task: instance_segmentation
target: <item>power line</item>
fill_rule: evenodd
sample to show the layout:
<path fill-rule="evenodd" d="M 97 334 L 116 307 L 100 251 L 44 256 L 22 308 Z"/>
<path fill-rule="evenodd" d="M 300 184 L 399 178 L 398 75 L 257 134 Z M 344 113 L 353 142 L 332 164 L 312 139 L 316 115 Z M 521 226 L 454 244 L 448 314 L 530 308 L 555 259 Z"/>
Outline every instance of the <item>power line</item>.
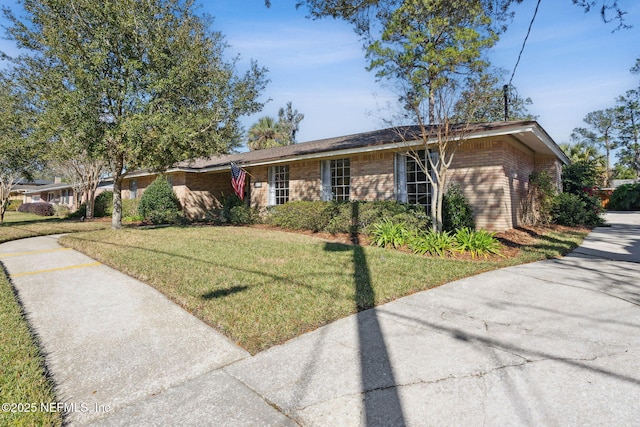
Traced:
<path fill-rule="evenodd" d="M 533 16 L 529 25 L 527 33 L 524 40 L 511 76 L 508 86 L 511 86 L 512 81 L 514 77 L 516 70 L 518 66 L 527 41 L 529 37 L 534 21 L 538 12 L 539 7 L 542 0 L 538 0 L 537 3 Z"/>

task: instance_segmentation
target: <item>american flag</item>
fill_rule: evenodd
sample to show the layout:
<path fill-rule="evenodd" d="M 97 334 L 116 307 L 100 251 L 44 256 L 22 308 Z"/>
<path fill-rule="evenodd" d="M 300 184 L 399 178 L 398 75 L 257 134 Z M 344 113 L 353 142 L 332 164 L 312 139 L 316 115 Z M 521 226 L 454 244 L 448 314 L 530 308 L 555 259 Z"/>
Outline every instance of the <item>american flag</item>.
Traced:
<path fill-rule="evenodd" d="M 246 172 L 242 169 L 237 166 L 233 163 L 231 163 L 231 181 L 233 189 L 236 195 L 242 200 L 244 199 L 244 188 L 245 184 Z"/>

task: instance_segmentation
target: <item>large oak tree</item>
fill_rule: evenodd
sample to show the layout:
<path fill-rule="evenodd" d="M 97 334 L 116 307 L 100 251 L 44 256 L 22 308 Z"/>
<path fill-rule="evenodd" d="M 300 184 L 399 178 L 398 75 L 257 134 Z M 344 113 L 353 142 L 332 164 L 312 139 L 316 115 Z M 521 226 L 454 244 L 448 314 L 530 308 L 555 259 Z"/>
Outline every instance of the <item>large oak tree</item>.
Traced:
<path fill-rule="evenodd" d="M 225 60 L 226 43 L 221 33 L 210 30 L 212 21 L 196 14 L 191 0 L 24 0 L 24 17 L 18 17 L 5 8 L 4 13 L 11 23 L 8 33 L 23 53 L 12 59 L 24 78 L 23 84 L 33 88 L 45 123 L 41 128 L 48 129 L 50 143 L 55 143 L 59 134 L 92 136 L 81 139 L 89 154 L 104 159 L 114 179 L 114 202 L 112 227 L 121 227 L 121 194 L 123 178 L 132 171 L 141 168 L 162 170 L 180 160 L 229 151 L 240 144 L 242 131 L 238 119 L 242 116 L 260 111 L 263 105 L 258 99 L 266 84 L 265 70 L 253 62 L 247 71 L 241 75 L 236 69 L 237 59 Z"/>

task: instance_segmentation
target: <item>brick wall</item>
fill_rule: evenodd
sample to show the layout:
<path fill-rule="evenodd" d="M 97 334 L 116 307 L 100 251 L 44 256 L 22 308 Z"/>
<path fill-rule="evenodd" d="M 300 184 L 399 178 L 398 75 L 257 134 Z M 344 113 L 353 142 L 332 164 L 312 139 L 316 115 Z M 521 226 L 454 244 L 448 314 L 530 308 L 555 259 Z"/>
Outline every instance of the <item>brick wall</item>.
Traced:
<path fill-rule="evenodd" d="M 388 151 L 384 152 L 368 153 L 351 156 L 351 200 L 395 200 L 395 190 L 394 165 L 394 152 Z"/>
<path fill-rule="evenodd" d="M 514 138 L 504 137 L 497 139 L 486 139 L 469 141 L 461 146 L 456 153 L 448 177 L 448 183 L 458 183 L 472 206 L 477 227 L 497 231 L 516 227 L 522 223 L 523 207 L 528 192 L 528 176 L 535 170 L 548 170 L 559 184 L 561 167 L 560 161 L 551 156 L 538 156 Z M 351 200 L 395 200 L 394 152 L 390 150 L 385 152 L 363 153 L 349 156 L 351 168 Z M 229 171 L 207 173 L 182 173 L 172 174 L 172 183 L 188 217 L 196 219 L 214 207 L 220 207 L 223 197 L 233 194 Z M 290 178 L 290 200 L 321 200 L 321 160 L 302 160 L 288 163 Z M 251 206 L 257 208 L 267 207 L 269 193 L 268 166 L 255 166 L 246 169 L 249 174 L 247 190 Z M 155 177 L 139 177 L 138 182 L 138 198 Z M 125 179 L 123 197 L 128 197 L 128 183 Z M 260 183 L 260 187 L 255 187 L 256 182 Z"/>
<path fill-rule="evenodd" d="M 220 208 L 225 197 L 234 194 L 231 184 L 231 176 L 230 171 L 219 171 L 221 172 L 199 173 L 187 173 L 185 176 L 185 188 L 181 197 L 181 201 L 185 215 L 191 219 L 199 219 L 208 211 L 215 208 Z"/>

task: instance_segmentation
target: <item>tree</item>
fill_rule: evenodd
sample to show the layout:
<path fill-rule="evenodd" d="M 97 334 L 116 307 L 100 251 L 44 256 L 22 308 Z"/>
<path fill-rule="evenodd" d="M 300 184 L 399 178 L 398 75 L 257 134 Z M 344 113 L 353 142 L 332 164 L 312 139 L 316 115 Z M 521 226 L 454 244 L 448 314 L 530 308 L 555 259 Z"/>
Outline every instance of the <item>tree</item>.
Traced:
<path fill-rule="evenodd" d="M 469 77 L 467 84 L 467 89 L 462 92 L 456 104 L 453 120 L 459 122 L 467 120 L 471 122 L 495 122 L 507 120 L 534 120 L 538 118 L 527 111 L 527 106 L 532 104 L 532 99 L 517 97 L 515 86 L 508 87 L 507 94 L 508 98 L 507 117 L 505 118 L 505 98 L 504 86 L 499 82 L 504 81 L 505 71 L 498 69 Z"/>
<path fill-rule="evenodd" d="M 101 178 L 106 168 L 106 164 L 102 159 L 93 157 L 86 151 L 74 151 L 70 152 L 65 156 L 58 155 L 49 163 L 50 167 L 59 172 L 62 177 L 71 185 L 76 195 L 75 202 L 76 210 L 80 207 L 81 200 L 85 200 L 86 206 L 85 218 L 92 219 L 94 215 L 94 208 L 95 194 Z"/>
<path fill-rule="evenodd" d="M 65 117 L 75 117 L 66 133 L 94 129 L 99 137 L 82 139 L 88 153 L 106 161 L 114 180 L 112 228 L 120 228 L 122 215 L 121 194 L 123 178 L 131 171 L 142 168 L 162 170 L 181 160 L 226 152 L 240 144 L 241 132 L 239 117 L 260 111 L 263 105 L 257 99 L 267 82 L 264 69 L 252 62 L 250 69 L 240 76 L 235 68 L 236 60 L 227 63 L 222 59 L 227 46 L 221 33 L 209 31 L 210 21 L 194 14 L 194 0 L 107 0 L 100 2 L 89 0 L 75 0 L 70 4 L 56 0 L 24 0 L 25 18 L 18 18 L 5 8 L 5 15 L 11 23 L 8 33 L 26 53 L 14 59 L 29 84 L 37 89 L 45 118 L 64 127 L 68 126 Z M 58 129 L 49 136 L 55 140 Z"/>
<path fill-rule="evenodd" d="M 588 113 L 583 120 L 590 127 L 584 128 L 574 128 L 572 135 L 572 139 L 580 142 L 587 146 L 591 146 L 605 150 L 605 176 L 604 185 L 609 187 L 611 178 L 611 163 L 610 158 L 611 150 L 615 149 L 617 145 L 614 140 L 616 127 L 616 118 L 614 109 L 608 109 L 604 110 L 600 110 Z"/>
<path fill-rule="evenodd" d="M 286 108 L 280 108 L 278 112 L 279 122 L 280 126 L 287 131 L 289 136 L 289 140 L 291 144 L 296 144 L 296 134 L 299 129 L 299 124 L 304 118 L 304 114 L 300 113 L 296 110 L 293 110 L 291 101 L 289 101 L 286 106 Z"/>
<path fill-rule="evenodd" d="M 601 163 L 604 167 L 604 158 L 592 144 L 589 144 L 582 141 L 576 141 L 574 138 L 574 143 L 570 144 L 565 143 L 558 145 L 572 162 L 581 161 L 589 161 Z"/>
<path fill-rule="evenodd" d="M 12 80 L 5 75 L 0 75 L 0 224 L 3 223 L 11 192 L 14 186 L 23 177 L 30 177 L 31 173 L 39 166 L 40 162 L 39 150 L 36 141 L 32 136 L 34 125 L 34 112 L 23 90 L 13 84 Z"/>
<path fill-rule="evenodd" d="M 486 64 L 482 59 L 482 53 L 496 42 L 498 36 L 491 28 L 491 21 L 484 12 L 480 1 L 453 1 L 439 0 L 427 3 L 417 0 L 407 0 L 396 9 L 381 13 L 382 34 L 377 40 L 370 36 L 366 46 L 366 55 L 370 61 L 369 70 L 375 70 L 377 79 L 389 81 L 399 95 L 399 101 L 412 121 L 419 126 L 418 137 L 428 155 L 423 158 L 414 149 L 409 152 L 423 170 L 432 187 L 431 217 L 435 230 L 442 230 L 442 211 L 443 195 L 447 180 L 447 173 L 458 147 L 464 142 L 467 127 L 451 127 L 452 110 L 466 83 L 484 70 Z M 474 88 L 466 87 L 468 95 L 473 99 Z M 466 114 L 476 110 L 468 107 Z"/>
<path fill-rule="evenodd" d="M 619 143 L 620 149 L 618 153 L 619 163 L 635 171 L 636 175 L 640 177 L 640 89 L 628 90 L 625 95 L 618 97 L 615 110 L 619 139 Z"/>
<path fill-rule="evenodd" d="M 256 123 L 251 126 L 248 132 L 248 138 L 247 145 L 250 150 L 258 150 L 291 144 L 290 136 L 288 129 L 284 128 L 280 122 L 269 116 L 263 116 Z"/>

